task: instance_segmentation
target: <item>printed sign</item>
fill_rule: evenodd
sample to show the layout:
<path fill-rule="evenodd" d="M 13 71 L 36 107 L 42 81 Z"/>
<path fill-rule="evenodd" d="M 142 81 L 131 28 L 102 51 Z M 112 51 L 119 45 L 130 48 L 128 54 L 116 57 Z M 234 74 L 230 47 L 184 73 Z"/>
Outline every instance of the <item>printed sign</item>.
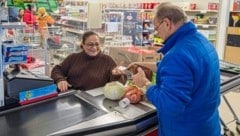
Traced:
<path fill-rule="evenodd" d="M 6 64 L 14 64 L 25 63 L 27 61 L 28 47 L 28 46 L 20 44 L 19 45 L 9 44 L 3 44 L 3 63 Z"/>

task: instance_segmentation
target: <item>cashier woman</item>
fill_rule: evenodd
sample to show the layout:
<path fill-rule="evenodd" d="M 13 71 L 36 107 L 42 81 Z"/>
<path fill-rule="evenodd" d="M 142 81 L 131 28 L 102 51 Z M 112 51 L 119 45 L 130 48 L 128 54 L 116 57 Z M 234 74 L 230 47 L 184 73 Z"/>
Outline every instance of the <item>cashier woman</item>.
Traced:
<path fill-rule="evenodd" d="M 110 56 L 106 55 L 101 52 L 101 47 L 100 38 L 98 34 L 91 31 L 83 33 L 81 47 L 83 51 L 79 53 L 74 53 L 68 56 L 61 64 L 57 65 L 52 69 L 51 76 L 57 85 L 60 92 L 65 92 L 70 88 L 82 90 L 87 90 L 96 88 L 104 86 L 108 82 L 117 80 L 124 83 L 124 77 L 114 61 Z"/>

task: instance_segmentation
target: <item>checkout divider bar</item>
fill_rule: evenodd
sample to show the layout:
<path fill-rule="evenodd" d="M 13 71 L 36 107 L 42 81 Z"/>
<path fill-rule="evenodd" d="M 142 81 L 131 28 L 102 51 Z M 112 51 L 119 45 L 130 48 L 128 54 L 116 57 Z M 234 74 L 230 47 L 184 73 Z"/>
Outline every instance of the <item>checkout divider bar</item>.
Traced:
<path fill-rule="evenodd" d="M 93 99 L 89 98 L 89 95 L 84 91 L 78 90 L 78 92 L 74 95 L 77 97 L 86 102 L 94 107 L 99 108 L 97 109 L 102 109 L 96 102 L 95 103 Z"/>
<path fill-rule="evenodd" d="M 240 87 L 240 75 L 235 75 L 237 76 L 231 77 L 231 78 L 227 80 L 222 82 L 221 85 L 221 94 L 224 94 L 231 91 L 239 91 Z"/>

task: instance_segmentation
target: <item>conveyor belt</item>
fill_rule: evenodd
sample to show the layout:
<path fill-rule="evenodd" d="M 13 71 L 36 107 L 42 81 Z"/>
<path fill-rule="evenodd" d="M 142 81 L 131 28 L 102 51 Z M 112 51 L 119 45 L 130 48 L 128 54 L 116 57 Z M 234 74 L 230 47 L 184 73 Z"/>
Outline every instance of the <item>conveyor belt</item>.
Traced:
<path fill-rule="evenodd" d="M 146 101 L 144 101 L 138 104 L 130 105 L 125 108 L 119 107 L 118 101 L 114 101 L 106 99 L 103 94 L 103 87 L 98 88 L 86 91 L 78 91 L 75 95 L 81 99 L 107 112 L 107 113 L 92 120 L 91 120 L 77 124 L 57 132 L 50 134 L 54 136 L 65 135 L 71 135 L 73 134 L 77 136 L 88 135 L 98 136 L 102 136 L 123 135 L 134 136 L 148 128 L 157 124 L 157 118 L 156 111 L 154 107 L 149 105 Z"/>
<path fill-rule="evenodd" d="M 89 120 L 101 115 L 105 114 L 105 112 L 96 108 L 73 95 L 72 95 L 48 101 L 40 104 L 10 112 L 0 115 L 0 136 L 11 136 L 15 135 L 22 136 L 43 136 L 53 132 L 57 131 L 84 121 Z"/>

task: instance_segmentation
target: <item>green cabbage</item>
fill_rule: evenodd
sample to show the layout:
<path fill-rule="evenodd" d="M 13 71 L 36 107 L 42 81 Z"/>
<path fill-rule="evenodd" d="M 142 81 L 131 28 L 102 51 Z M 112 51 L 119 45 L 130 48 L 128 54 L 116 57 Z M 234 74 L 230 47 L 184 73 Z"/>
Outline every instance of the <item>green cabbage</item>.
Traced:
<path fill-rule="evenodd" d="M 115 82 L 110 82 L 105 85 L 104 88 L 104 89 L 103 93 L 106 98 L 113 100 L 119 100 L 123 97 L 124 93 L 124 85 L 117 81 L 113 81 Z"/>

